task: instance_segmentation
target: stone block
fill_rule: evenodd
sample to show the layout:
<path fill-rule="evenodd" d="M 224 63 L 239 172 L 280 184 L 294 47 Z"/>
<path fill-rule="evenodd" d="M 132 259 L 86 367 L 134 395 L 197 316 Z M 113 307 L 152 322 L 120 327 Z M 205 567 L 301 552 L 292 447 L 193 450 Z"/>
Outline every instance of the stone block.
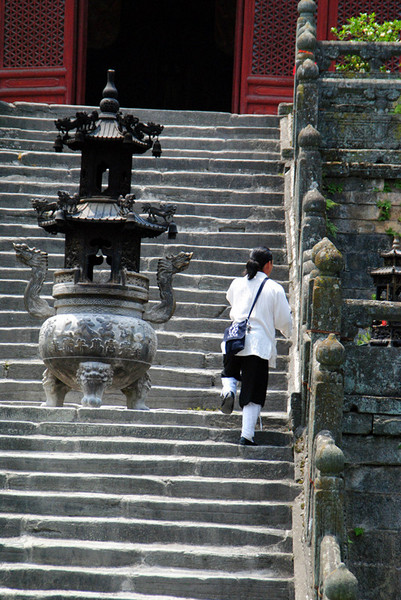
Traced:
<path fill-rule="evenodd" d="M 389 567 L 396 567 L 399 561 L 399 555 L 398 551 L 401 541 L 401 534 L 399 531 L 377 530 L 372 531 L 364 530 L 362 535 L 356 536 L 351 528 L 348 533 L 350 538 L 353 543 L 348 545 L 348 557 L 351 562 L 360 562 L 379 565 Z M 382 552 L 385 547 L 386 551 Z"/>
<path fill-rule="evenodd" d="M 347 491 L 346 498 L 347 524 L 352 527 L 359 527 L 365 530 L 370 530 L 383 529 L 391 531 L 401 531 L 401 494 L 396 494 L 370 493 L 354 491 Z"/>
<path fill-rule="evenodd" d="M 373 433 L 377 435 L 401 436 L 401 417 L 394 416 L 392 417 L 383 415 L 379 415 L 374 417 L 373 422 Z"/>
<path fill-rule="evenodd" d="M 348 463 L 371 465 L 389 465 L 396 466 L 401 465 L 401 451 L 398 440 L 394 438 L 390 438 L 386 436 L 366 436 L 344 435 L 342 448 Z"/>
<path fill-rule="evenodd" d="M 369 414 L 349 413 L 344 413 L 343 417 L 343 421 L 342 428 L 343 433 L 352 434 L 372 434 L 373 416 Z"/>
<path fill-rule="evenodd" d="M 344 402 L 344 411 L 354 411 L 360 413 L 382 414 L 391 415 L 401 415 L 401 402 L 400 398 L 390 398 L 374 396 L 367 396 L 363 395 L 359 396 L 355 395 L 345 395 Z"/>
<path fill-rule="evenodd" d="M 345 483 L 346 489 L 369 493 L 370 492 L 380 492 L 384 494 L 399 494 L 400 490 L 401 470 L 401 466 L 393 466 L 389 468 L 385 466 L 376 465 L 371 465 L 367 466 L 359 464 L 347 465 L 345 471 Z"/>
<path fill-rule="evenodd" d="M 369 345 L 359 346 L 347 345 L 344 368 L 344 389 L 346 394 L 353 394 L 368 395 L 382 397 L 400 397 L 401 366 L 400 353 L 399 348 L 370 346 Z"/>
<path fill-rule="evenodd" d="M 350 562 L 349 566 L 355 576 L 357 577 L 359 585 L 359 597 L 365 600 L 398 600 L 400 587 L 399 579 L 400 579 L 399 569 L 395 568 L 386 568 L 381 565 L 369 565 Z"/>

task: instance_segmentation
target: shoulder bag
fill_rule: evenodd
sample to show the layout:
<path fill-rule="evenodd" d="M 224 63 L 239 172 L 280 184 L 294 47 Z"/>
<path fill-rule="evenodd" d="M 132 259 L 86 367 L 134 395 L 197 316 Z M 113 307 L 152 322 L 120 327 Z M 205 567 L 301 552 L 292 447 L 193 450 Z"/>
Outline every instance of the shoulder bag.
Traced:
<path fill-rule="evenodd" d="M 223 337 L 223 342 L 225 342 L 225 346 L 226 354 L 236 354 L 245 348 L 245 336 L 249 328 L 249 319 L 261 292 L 268 278 L 269 277 L 265 277 L 258 290 L 249 312 L 248 316 L 245 320 L 238 322 L 232 322 L 230 326 L 225 329 Z"/>

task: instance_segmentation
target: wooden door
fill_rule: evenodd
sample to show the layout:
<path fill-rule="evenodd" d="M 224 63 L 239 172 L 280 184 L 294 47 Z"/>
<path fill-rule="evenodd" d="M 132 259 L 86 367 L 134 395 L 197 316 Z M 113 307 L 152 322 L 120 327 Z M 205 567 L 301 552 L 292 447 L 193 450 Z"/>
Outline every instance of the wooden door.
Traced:
<path fill-rule="evenodd" d="M 83 101 L 83 89 L 85 58 L 86 24 L 86 0 L 0 0 L 0 30 L 4 33 L 0 42 L 0 99 L 8 102 L 19 101 L 51 103 L 65 103 L 69 104 Z"/>
<path fill-rule="evenodd" d="M 237 11 L 236 53 L 235 64 L 233 102 L 233 112 L 261 114 L 276 113 L 278 104 L 283 101 L 292 102 L 293 74 L 296 24 L 298 15 L 297 10 L 298 0 L 238 0 Z"/>

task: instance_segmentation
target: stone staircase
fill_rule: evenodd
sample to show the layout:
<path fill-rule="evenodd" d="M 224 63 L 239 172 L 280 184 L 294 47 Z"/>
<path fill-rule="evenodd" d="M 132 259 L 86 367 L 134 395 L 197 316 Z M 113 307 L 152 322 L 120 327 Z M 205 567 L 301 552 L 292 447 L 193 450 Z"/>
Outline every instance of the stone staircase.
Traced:
<path fill-rule="evenodd" d="M 283 186 L 278 150 L 278 123 L 275 117 L 164 111 L 133 111 L 140 119 L 164 123 L 162 159 L 143 156 L 134 160 L 132 192 L 141 201 L 165 201 L 177 203 L 177 240 L 160 239 L 142 243 L 142 271 L 151 278 L 151 302 L 158 301 L 155 273 L 158 257 L 183 250 L 195 252 L 188 270 L 174 278 L 178 311 L 171 321 L 158 327 L 159 350 L 151 374 L 150 411 L 126 411 L 123 396 L 106 394 L 101 409 L 82 409 L 76 392 L 67 395 L 65 408 L 40 408 L 42 364 L 37 355 L 39 322 L 24 312 L 23 293 L 30 272 L 17 264 L 11 242 L 24 240 L 49 253 L 49 276 L 42 293 L 51 302 L 52 272 L 63 265 L 63 240 L 46 234 L 38 226 L 29 200 L 40 195 L 54 198 L 61 188 L 74 194 L 78 187 L 79 155 L 53 153 L 54 119 L 76 113 L 77 107 L 0 103 L 0 298 L 0 498 L 0 599 L 9 600 L 294 600 L 292 533 L 292 502 L 300 490 L 294 482 L 292 444 L 287 417 L 287 341 L 279 340 L 278 369 L 271 372 L 263 429 L 256 434 L 257 447 L 238 447 L 241 416 L 238 410 L 228 417 L 213 409 L 219 406 L 220 338 L 229 318 L 225 293 L 232 278 L 241 274 L 250 248 L 261 244 L 271 246 L 275 259 L 274 277 L 288 287 L 282 190 Z"/>
<path fill-rule="evenodd" d="M 134 157 L 132 185 L 139 206 L 144 201 L 166 201 L 178 204 L 176 221 L 180 232 L 176 240 L 168 240 L 166 235 L 142 244 L 142 272 L 150 275 L 152 303 L 158 300 L 155 274 L 158 259 L 169 252 L 194 251 L 190 268 L 174 278 L 177 301 L 176 316 L 166 324 L 157 327 L 159 348 L 156 361 L 150 372 L 153 385 L 148 403 L 150 407 L 195 408 L 213 408 L 219 405 L 220 339 L 229 317 L 225 293 L 232 278 L 241 274 L 251 248 L 262 244 L 273 248 L 275 264 L 273 277 L 286 287 L 288 283 L 282 192 L 283 188 L 282 165 L 278 158 L 278 117 L 148 110 L 134 110 L 141 120 L 159 122 L 166 125 L 161 140 L 164 154 L 159 160 L 149 156 Z M 23 294 L 30 272 L 16 261 L 12 241 L 24 241 L 50 253 L 48 279 L 42 294 L 51 301 L 52 271 L 63 266 L 63 239 L 46 234 L 37 224 L 36 215 L 30 204 L 31 198 L 42 196 L 55 199 L 60 188 L 74 194 L 78 188 L 80 153 L 55 154 L 52 147 L 55 137 L 54 119 L 73 114 L 84 107 L 54 106 L 20 103 L 13 105 L 0 103 L 0 257 L 2 268 L 0 275 L 0 401 L 43 401 L 41 381 L 43 366 L 37 354 L 38 330 L 41 323 L 26 313 L 23 304 Z M 288 343 L 280 339 L 278 369 L 271 372 L 269 387 L 269 411 L 287 411 L 287 385 L 286 370 Z M 105 394 L 104 404 L 124 405 L 124 396 Z M 78 402 L 78 396 L 71 391 L 65 401 Z"/>
<path fill-rule="evenodd" d="M 129 411 L 112 407 L 85 409 L 74 407 L 56 409 L 2 404 L 0 408 L 0 496 L 1 500 L 0 577 L 0 598 L 17 600 L 169 600 L 173 599 L 236 600 L 293 599 L 291 504 L 299 489 L 294 483 L 291 440 L 285 417 L 273 413 L 264 415 L 264 432 L 257 432 L 258 442 L 265 444 L 257 447 L 238 447 L 239 412 L 229 417 L 208 411 Z"/>

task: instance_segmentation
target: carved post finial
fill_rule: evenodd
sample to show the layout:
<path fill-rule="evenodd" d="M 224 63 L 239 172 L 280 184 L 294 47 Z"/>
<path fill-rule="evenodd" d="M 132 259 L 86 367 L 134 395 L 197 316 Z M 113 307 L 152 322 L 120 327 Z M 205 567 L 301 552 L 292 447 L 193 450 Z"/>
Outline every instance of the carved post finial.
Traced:
<path fill-rule="evenodd" d="M 344 260 L 342 255 L 333 243 L 326 237 L 312 248 L 312 260 L 323 276 L 332 276 L 337 277 L 344 268 Z"/>

